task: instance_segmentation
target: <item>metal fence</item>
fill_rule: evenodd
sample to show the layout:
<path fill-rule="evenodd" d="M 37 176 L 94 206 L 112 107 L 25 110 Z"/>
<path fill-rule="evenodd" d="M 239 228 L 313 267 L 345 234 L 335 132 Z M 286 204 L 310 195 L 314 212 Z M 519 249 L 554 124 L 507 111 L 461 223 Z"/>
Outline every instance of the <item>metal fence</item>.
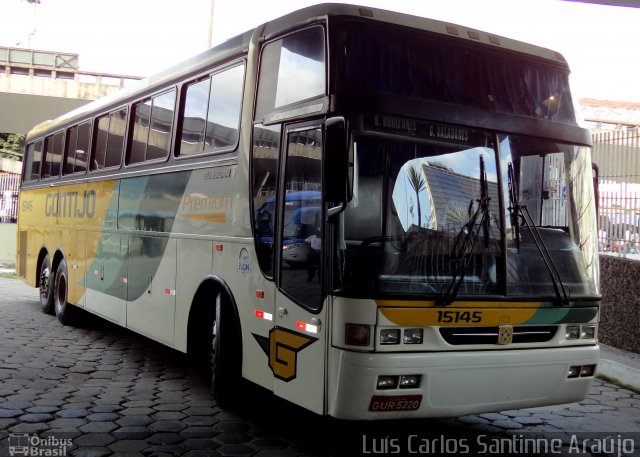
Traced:
<path fill-rule="evenodd" d="M 636 127 L 625 131 L 604 132 L 593 134 L 593 159 L 599 168 L 599 188 L 600 192 L 599 207 L 599 245 L 602 252 L 616 253 L 623 256 L 640 254 L 640 128 Z"/>
<path fill-rule="evenodd" d="M 14 173 L 0 172 L 0 223 L 15 223 L 17 219 L 18 198 L 20 179 L 20 175 Z"/>

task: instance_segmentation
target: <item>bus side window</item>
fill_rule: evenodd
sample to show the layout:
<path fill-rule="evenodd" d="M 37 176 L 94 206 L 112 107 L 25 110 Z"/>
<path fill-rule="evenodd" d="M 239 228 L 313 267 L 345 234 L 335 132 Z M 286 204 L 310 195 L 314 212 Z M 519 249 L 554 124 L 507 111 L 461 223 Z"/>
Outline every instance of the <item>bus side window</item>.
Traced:
<path fill-rule="evenodd" d="M 43 178 L 60 176 L 60 166 L 62 154 L 63 136 L 63 132 L 60 132 L 45 138 L 45 148 L 44 163 L 42 175 Z"/>
<path fill-rule="evenodd" d="M 110 114 L 109 130 L 107 144 L 104 168 L 111 167 L 115 167 L 120 165 L 121 161 L 125 128 L 126 124 L 127 110 L 124 108 Z"/>
<path fill-rule="evenodd" d="M 104 168 L 115 167 L 119 166 L 121 162 L 127 114 L 127 109 L 123 108 L 98 118 L 96 124 L 94 147 L 91 164 L 91 169 L 96 170 Z"/>
<path fill-rule="evenodd" d="M 26 154 L 25 159 L 25 169 L 23 179 L 23 181 L 36 181 L 39 179 L 40 171 L 40 164 L 42 152 L 42 139 L 36 143 L 32 143 L 27 146 Z"/>
<path fill-rule="evenodd" d="M 183 95 L 185 100 L 183 110 L 181 114 L 182 120 L 180 132 L 180 139 L 178 155 L 183 156 L 199 154 L 205 152 L 220 152 L 233 149 L 237 144 L 239 136 L 239 127 L 242 99 L 245 65 L 238 65 L 214 74 L 209 78 L 194 82 L 186 86 Z"/>

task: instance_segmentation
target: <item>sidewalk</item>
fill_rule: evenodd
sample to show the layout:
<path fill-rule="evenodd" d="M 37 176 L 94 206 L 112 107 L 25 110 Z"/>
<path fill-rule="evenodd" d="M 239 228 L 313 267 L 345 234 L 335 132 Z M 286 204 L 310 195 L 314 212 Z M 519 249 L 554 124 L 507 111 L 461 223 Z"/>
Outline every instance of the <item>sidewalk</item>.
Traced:
<path fill-rule="evenodd" d="M 599 342 L 601 350 L 601 359 L 597 368 L 597 375 L 606 377 L 610 380 L 633 389 L 640 393 L 640 354 L 635 353 L 622 350 Z"/>

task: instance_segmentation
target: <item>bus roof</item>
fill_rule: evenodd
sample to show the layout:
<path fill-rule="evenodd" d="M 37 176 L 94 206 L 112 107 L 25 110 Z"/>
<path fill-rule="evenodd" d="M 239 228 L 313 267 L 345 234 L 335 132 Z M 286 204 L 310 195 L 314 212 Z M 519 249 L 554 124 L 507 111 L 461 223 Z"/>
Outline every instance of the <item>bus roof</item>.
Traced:
<path fill-rule="evenodd" d="M 134 83 L 118 91 L 82 106 L 55 119 L 40 123 L 29 132 L 28 137 L 37 136 L 83 119 L 92 113 L 99 113 L 126 103 L 146 93 L 151 93 L 190 74 L 195 74 L 217 64 L 240 56 L 248 52 L 250 43 L 266 39 L 275 34 L 325 17 L 336 16 L 348 16 L 394 24 L 445 35 L 453 38 L 526 54 L 566 66 L 566 61 L 560 53 L 545 48 L 454 24 L 432 19 L 363 6 L 331 3 L 325 3 L 311 6 L 292 12 L 234 37 L 189 59 Z"/>

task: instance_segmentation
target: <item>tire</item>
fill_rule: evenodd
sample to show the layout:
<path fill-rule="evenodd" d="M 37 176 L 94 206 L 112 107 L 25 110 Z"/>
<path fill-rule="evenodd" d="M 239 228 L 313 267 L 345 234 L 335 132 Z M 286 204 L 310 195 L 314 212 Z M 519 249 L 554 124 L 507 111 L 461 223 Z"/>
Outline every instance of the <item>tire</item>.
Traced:
<path fill-rule="evenodd" d="M 47 314 L 54 314 L 53 304 L 54 300 L 53 295 L 53 286 L 54 278 L 51 271 L 51 264 L 49 255 L 47 253 L 43 260 L 39 272 L 38 283 L 40 294 L 40 302 L 42 311 Z"/>
<path fill-rule="evenodd" d="M 65 325 L 69 320 L 72 313 L 72 306 L 68 304 L 68 274 L 66 265 L 66 261 L 62 258 L 56 270 L 53 291 L 54 306 L 55 314 L 61 324 Z"/>
<path fill-rule="evenodd" d="M 211 387 L 214 398 L 220 406 L 227 407 L 232 406 L 240 397 L 239 393 L 241 377 L 241 343 L 240 334 L 234 318 L 230 311 L 230 306 L 225 301 L 222 293 L 218 293 L 215 302 L 215 315 L 212 322 L 211 343 Z"/>

